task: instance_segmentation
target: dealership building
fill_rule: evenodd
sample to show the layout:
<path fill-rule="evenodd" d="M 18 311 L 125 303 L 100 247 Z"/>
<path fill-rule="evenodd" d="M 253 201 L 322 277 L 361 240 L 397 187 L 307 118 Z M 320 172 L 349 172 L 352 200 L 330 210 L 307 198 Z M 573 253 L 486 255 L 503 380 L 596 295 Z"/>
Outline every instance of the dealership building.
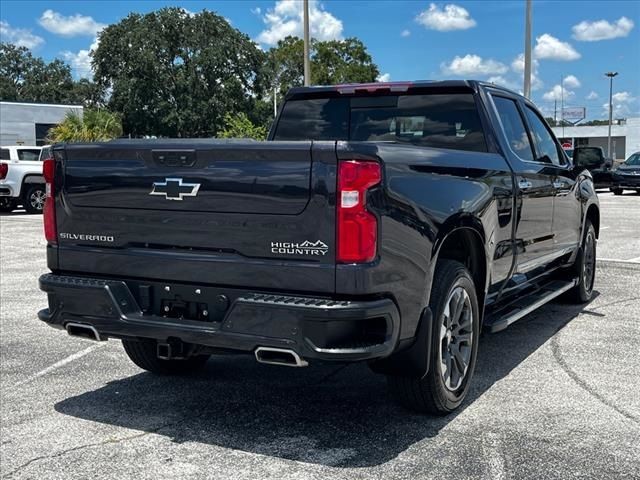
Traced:
<path fill-rule="evenodd" d="M 0 145 L 46 145 L 46 136 L 51 128 L 62 122 L 68 112 L 76 112 L 82 115 L 83 107 L 79 105 L 66 105 L 0 101 Z"/>
<path fill-rule="evenodd" d="M 619 161 L 626 159 L 632 154 L 640 151 L 640 117 L 632 117 L 625 120 L 616 120 L 611 128 L 611 157 Z M 590 126 L 578 126 L 571 127 L 553 127 L 554 133 L 566 147 L 592 146 L 601 147 L 607 156 L 608 138 L 608 125 Z"/>

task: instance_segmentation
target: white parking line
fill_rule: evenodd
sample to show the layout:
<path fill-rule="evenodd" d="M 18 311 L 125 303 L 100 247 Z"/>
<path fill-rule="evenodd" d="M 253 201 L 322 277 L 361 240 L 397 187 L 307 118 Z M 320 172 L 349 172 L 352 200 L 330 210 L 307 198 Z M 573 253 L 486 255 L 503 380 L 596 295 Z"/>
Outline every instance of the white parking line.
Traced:
<path fill-rule="evenodd" d="M 101 342 L 101 343 L 92 345 L 87 348 L 69 356 L 40 371 L 33 375 L 15 384 L 13 388 L 18 387 L 33 381 L 80 358 L 105 345 L 108 342 Z"/>
<path fill-rule="evenodd" d="M 597 258 L 597 261 L 608 262 L 620 263 L 635 264 L 640 264 L 640 257 L 635 257 L 637 258 L 629 259 L 625 259 L 603 258 Z"/>

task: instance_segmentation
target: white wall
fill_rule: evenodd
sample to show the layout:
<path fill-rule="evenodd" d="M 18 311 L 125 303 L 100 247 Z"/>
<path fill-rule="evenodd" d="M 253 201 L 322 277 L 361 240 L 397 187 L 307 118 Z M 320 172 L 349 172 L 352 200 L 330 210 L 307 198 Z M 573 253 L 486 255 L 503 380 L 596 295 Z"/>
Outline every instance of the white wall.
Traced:
<path fill-rule="evenodd" d="M 624 137 L 624 149 L 620 148 L 620 139 L 616 138 L 616 159 L 621 160 L 636 152 L 640 151 L 640 117 L 627 118 L 625 125 L 612 125 L 612 129 L 611 133 L 612 137 Z M 602 126 L 553 127 L 552 129 L 558 138 L 594 138 L 594 141 L 589 143 L 597 146 L 601 146 L 603 137 L 605 140 L 605 155 L 606 153 L 606 140 L 608 136 L 608 125 Z"/>
<path fill-rule="evenodd" d="M 82 106 L 74 105 L 60 105 L 28 103 L 0 102 L 0 145 L 12 145 L 17 144 L 32 145 L 36 145 L 36 136 L 35 123 L 50 124 L 58 124 L 63 120 L 67 112 L 74 111 L 82 114 Z"/>

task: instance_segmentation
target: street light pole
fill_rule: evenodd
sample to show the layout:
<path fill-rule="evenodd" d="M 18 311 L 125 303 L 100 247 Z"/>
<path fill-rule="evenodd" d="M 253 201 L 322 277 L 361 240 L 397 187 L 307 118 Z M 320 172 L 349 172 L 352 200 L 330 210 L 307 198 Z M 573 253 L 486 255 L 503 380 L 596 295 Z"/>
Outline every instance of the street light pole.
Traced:
<path fill-rule="evenodd" d="M 308 0 L 304 0 L 303 4 L 303 8 L 304 38 L 304 86 L 308 86 L 311 84 L 310 79 L 310 74 L 309 43 L 309 4 Z"/>
<path fill-rule="evenodd" d="M 530 98 L 531 88 L 531 20 L 532 0 L 526 0 L 525 36 L 525 46 L 524 69 L 524 87 L 523 91 L 525 97 Z"/>
<path fill-rule="evenodd" d="M 608 145 L 607 154 L 608 158 L 611 158 L 611 134 L 613 114 L 612 95 L 612 86 L 613 78 L 618 75 L 618 72 L 608 72 L 604 75 L 610 78 L 610 83 L 609 107 L 608 140 Z"/>

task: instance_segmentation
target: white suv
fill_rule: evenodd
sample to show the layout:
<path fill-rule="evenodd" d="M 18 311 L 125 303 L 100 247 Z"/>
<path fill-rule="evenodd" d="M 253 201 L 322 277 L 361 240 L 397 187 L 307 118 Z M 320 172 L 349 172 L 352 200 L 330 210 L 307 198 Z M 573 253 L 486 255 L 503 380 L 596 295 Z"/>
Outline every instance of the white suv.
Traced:
<path fill-rule="evenodd" d="M 44 205 L 45 196 L 45 184 L 42 174 L 42 162 L 40 156 L 42 147 L 36 146 L 1 146 L 0 151 L 0 212 L 10 212 L 21 203 L 28 213 L 41 213 Z"/>

